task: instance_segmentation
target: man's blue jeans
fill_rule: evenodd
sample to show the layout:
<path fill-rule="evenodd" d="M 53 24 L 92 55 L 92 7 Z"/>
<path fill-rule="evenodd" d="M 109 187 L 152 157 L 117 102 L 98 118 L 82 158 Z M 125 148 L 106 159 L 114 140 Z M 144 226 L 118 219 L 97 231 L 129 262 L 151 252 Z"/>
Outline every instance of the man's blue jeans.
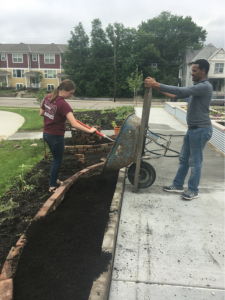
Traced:
<path fill-rule="evenodd" d="M 201 170 L 203 158 L 203 151 L 207 142 L 212 136 L 212 127 L 208 128 L 204 128 L 188 129 L 188 130 L 184 138 L 183 145 L 179 157 L 179 166 L 178 171 L 174 179 L 173 185 L 177 187 L 182 187 L 190 166 L 191 169 L 191 175 L 188 182 L 188 190 L 195 192 L 198 192 L 198 188 L 201 176 Z"/>
<path fill-rule="evenodd" d="M 43 137 L 45 141 L 46 141 L 53 156 L 53 161 L 50 174 L 50 179 L 49 186 L 52 187 L 57 187 L 57 182 L 59 170 L 61 164 L 63 160 L 64 151 L 65 143 L 64 136 L 52 135 L 44 133 L 43 132 Z"/>

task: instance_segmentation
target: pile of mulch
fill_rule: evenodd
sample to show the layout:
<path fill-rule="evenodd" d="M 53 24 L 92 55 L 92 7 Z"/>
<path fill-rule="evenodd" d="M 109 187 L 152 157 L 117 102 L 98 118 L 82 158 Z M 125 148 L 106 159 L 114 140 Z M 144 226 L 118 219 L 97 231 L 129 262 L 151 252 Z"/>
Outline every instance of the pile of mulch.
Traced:
<path fill-rule="evenodd" d="M 21 185 L 19 182 L 10 189 L 1 200 L 3 205 L 10 200 L 14 202 L 19 207 L 14 207 L 13 209 L 6 211 L 0 213 L 0 272 L 7 256 L 10 250 L 16 243 L 32 219 L 50 196 L 48 192 L 49 186 L 50 171 L 52 162 L 51 156 L 48 157 L 50 158 L 41 160 L 25 177 L 25 181 L 28 186 L 33 185 L 34 189 L 21 192 Z M 77 165 L 77 160 L 75 160 L 73 155 L 69 154 L 64 154 L 64 160 L 60 169 L 60 180 L 64 181 L 81 170 L 87 167 L 102 162 L 99 160 L 103 157 L 107 157 L 108 153 L 104 152 L 103 153 L 93 154 L 84 154 L 87 161 L 86 165 L 80 166 Z"/>
<path fill-rule="evenodd" d="M 118 171 L 115 172 L 98 175 L 76 181 L 67 193 L 65 198 L 56 211 L 32 223 L 26 232 L 27 241 L 22 254 L 14 281 L 14 300 L 23 300 L 27 299 L 38 300 L 72 300 L 76 299 L 83 300 L 88 300 L 93 281 L 101 274 L 107 270 L 111 258 L 111 254 L 101 251 L 103 238 L 108 219 L 110 206 L 115 189 L 118 175 Z"/>

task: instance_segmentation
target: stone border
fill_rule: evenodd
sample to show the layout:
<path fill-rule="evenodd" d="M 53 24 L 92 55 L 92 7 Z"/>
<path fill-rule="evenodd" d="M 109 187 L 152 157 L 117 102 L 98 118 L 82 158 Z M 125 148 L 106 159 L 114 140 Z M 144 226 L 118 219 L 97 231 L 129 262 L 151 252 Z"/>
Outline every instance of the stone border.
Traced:
<path fill-rule="evenodd" d="M 3 266 L 2 271 L 0 275 L 0 300 L 13 300 L 13 279 L 15 275 L 18 263 L 23 250 L 24 244 L 26 241 L 25 234 L 22 234 L 16 244 L 16 247 L 12 247 L 9 253 Z M 57 207 L 63 200 L 66 193 L 76 180 L 82 178 L 86 178 L 98 174 L 102 172 L 104 166 L 104 162 L 86 168 L 80 171 L 69 178 L 65 181 L 63 183 L 56 191 L 44 204 L 35 216 L 34 219 L 45 216 L 57 208 Z"/>
<path fill-rule="evenodd" d="M 88 300 L 107 300 L 109 292 L 111 280 L 114 257 L 116 245 L 117 233 L 119 225 L 120 214 L 122 203 L 123 195 L 125 180 L 125 174 L 126 168 L 122 168 L 119 172 L 117 183 L 110 209 L 108 225 L 107 230 L 104 235 L 102 246 L 102 250 L 106 251 L 112 254 L 112 256 L 108 270 L 108 271 L 103 273 L 97 280 L 93 282 L 92 288 Z"/>
<path fill-rule="evenodd" d="M 95 145 L 83 145 L 65 146 L 65 148 L 64 153 L 69 154 L 67 153 L 76 154 L 83 154 L 96 153 L 109 152 L 112 147 L 114 143 L 114 142 L 110 143 Z"/>

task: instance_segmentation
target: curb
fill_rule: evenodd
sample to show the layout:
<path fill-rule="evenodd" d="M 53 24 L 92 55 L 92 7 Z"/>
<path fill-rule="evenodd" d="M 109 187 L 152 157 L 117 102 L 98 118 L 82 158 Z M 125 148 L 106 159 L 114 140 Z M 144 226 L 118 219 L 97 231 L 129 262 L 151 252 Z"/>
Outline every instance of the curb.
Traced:
<path fill-rule="evenodd" d="M 16 247 L 12 247 L 9 253 L 3 266 L 2 271 L 0 275 L 0 300 L 13 300 L 13 279 L 15 275 L 17 267 L 24 245 L 26 241 L 25 232 L 19 239 L 16 244 Z M 76 180 L 82 178 L 86 178 L 98 174 L 100 174 L 104 166 L 104 162 L 86 168 L 70 177 L 65 181 L 63 183 L 56 191 L 44 204 L 35 216 L 34 219 L 45 216 L 57 208 L 57 207 L 63 200 L 66 193 Z M 27 226 L 29 227 L 31 223 Z"/>
<path fill-rule="evenodd" d="M 104 272 L 97 280 L 93 282 L 92 288 L 88 300 L 107 300 L 109 292 L 111 280 L 114 257 L 116 245 L 117 234 L 119 225 L 120 214 L 122 203 L 123 195 L 125 180 L 125 172 L 126 168 L 122 168 L 119 172 L 116 188 L 114 194 L 110 208 L 108 225 L 107 230 L 104 235 L 102 246 L 102 250 L 106 251 L 112 254 L 112 259 L 111 257 L 110 265 L 107 272 Z"/>

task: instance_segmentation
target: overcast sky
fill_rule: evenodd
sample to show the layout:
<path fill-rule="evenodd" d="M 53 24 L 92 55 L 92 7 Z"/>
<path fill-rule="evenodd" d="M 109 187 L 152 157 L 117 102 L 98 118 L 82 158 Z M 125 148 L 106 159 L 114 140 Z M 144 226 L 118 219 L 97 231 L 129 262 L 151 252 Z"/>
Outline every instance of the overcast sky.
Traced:
<path fill-rule="evenodd" d="M 100 18 L 104 29 L 110 23 L 118 22 L 123 23 L 125 27 L 136 27 L 142 22 L 157 16 L 163 11 L 167 11 L 184 17 L 191 16 L 193 21 L 199 26 L 201 26 L 208 32 L 206 44 L 212 43 L 216 47 L 224 47 L 225 27 L 225 0 L 206 0 L 202 1 L 186 0 L 161 0 L 151 1 L 144 0 L 140 1 L 116 0 L 108 1 L 110 0 L 57 0 L 51 1 L 47 0 L 22 0 L 18 1 L 12 0 L 1 1 L 0 34 L 0 43 L 36 43 L 40 44 L 47 43 L 55 43 L 66 44 L 70 36 L 70 32 L 80 21 L 89 35 L 91 28 L 91 21 L 96 18 Z"/>

